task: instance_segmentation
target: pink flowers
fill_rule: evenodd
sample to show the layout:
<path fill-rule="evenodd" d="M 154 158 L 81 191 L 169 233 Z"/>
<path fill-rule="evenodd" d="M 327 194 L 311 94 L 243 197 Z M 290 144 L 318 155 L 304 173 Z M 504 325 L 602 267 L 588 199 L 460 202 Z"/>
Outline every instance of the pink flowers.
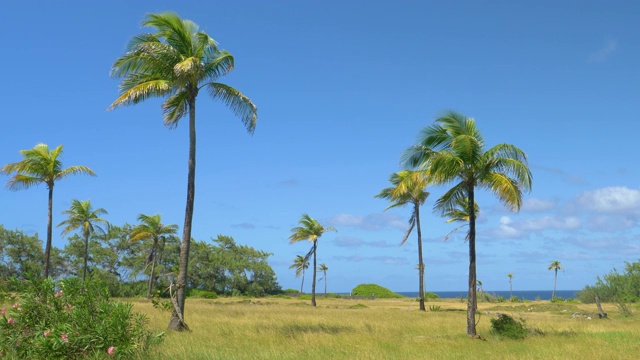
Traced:
<path fill-rule="evenodd" d="M 69 341 L 67 336 L 64 332 L 62 335 L 61 333 L 61 338 L 64 342 L 68 343 Z"/>
<path fill-rule="evenodd" d="M 61 290 L 57 291 L 54 295 L 54 297 L 57 297 L 55 298 L 62 296 L 63 292 L 63 290 Z"/>
<path fill-rule="evenodd" d="M 48 337 L 49 336 L 51 332 L 49 330 L 45 330 L 43 334 L 44 337 Z"/>
<path fill-rule="evenodd" d="M 115 348 L 116 347 L 112 346 L 108 348 L 107 353 L 110 355 L 114 355 L 115 353 Z"/>
<path fill-rule="evenodd" d="M 0 315 L 5 315 L 6 309 L 4 308 L 3 307 L 0 311 Z"/>
<path fill-rule="evenodd" d="M 10 317 L 10 318 L 7 319 L 7 321 L 9 324 L 13 324 L 15 323 L 14 319 Z"/>
<path fill-rule="evenodd" d="M 14 308 L 18 308 L 19 304 L 17 303 L 15 303 L 11 306 Z"/>

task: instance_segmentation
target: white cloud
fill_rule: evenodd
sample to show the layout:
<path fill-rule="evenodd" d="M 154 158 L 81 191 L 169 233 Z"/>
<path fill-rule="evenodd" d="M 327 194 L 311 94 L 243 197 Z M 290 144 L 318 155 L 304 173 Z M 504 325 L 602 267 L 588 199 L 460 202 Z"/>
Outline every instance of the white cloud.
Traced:
<path fill-rule="evenodd" d="M 548 216 L 544 216 L 544 217 L 528 219 L 522 221 L 517 224 L 517 227 L 522 230 L 529 231 L 538 231 L 551 229 L 568 230 L 575 229 L 579 228 L 581 224 L 581 220 L 575 216 L 571 216 L 563 218 L 554 217 Z"/>
<path fill-rule="evenodd" d="M 542 212 L 550 210 L 555 207 L 555 202 L 548 200 L 543 200 L 534 198 L 530 198 L 525 200 L 522 207 L 522 211 L 527 212 Z"/>
<path fill-rule="evenodd" d="M 617 47 L 617 42 L 613 40 L 609 40 L 603 47 L 594 52 L 589 55 L 588 61 L 592 63 L 599 63 L 604 62 L 616 51 Z"/>
<path fill-rule="evenodd" d="M 368 256 L 354 255 L 352 256 L 336 256 L 332 259 L 338 260 L 342 260 L 350 262 L 356 262 L 369 261 L 382 263 L 386 265 L 403 265 L 409 263 L 405 257 L 381 256 Z"/>
<path fill-rule="evenodd" d="M 375 214 L 371 214 L 364 216 L 360 216 L 351 214 L 341 213 L 329 218 L 327 222 L 335 227 L 345 226 L 356 227 L 366 230 L 379 230 L 390 227 L 404 230 L 408 226 L 407 222 L 402 220 L 398 215 L 382 213 Z"/>
<path fill-rule="evenodd" d="M 336 246 L 343 247 L 359 247 L 363 245 L 364 241 L 361 239 L 353 237 L 342 236 L 338 236 L 334 239 L 334 243 Z"/>
<path fill-rule="evenodd" d="M 581 193 L 576 199 L 576 204 L 582 208 L 596 212 L 605 213 L 640 214 L 640 191 L 634 189 L 630 189 L 626 187 L 607 187 Z"/>

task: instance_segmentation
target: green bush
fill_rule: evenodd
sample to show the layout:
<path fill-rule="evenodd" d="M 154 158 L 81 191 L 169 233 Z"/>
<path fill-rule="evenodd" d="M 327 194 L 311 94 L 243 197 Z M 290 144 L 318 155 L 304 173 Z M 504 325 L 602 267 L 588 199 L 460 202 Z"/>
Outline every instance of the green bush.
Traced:
<path fill-rule="evenodd" d="M 213 299 L 217 299 L 218 297 L 219 296 L 215 293 L 216 292 L 197 289 L 190 289 L 189 292 L 189 297 L 196 298 Z"/>
<path fill-rule="evenodd" d="M 107 286 L 93 282 L 83 282 L 76 278 L 68 278 L 56 283 L 51 278 L 45 279 L 36 278 L 22 284 L 26 286 L 18 294 L 19 300 L 10 307 L 1 309 L 0 330 L 0 352 L 9 358 L 30 359 L 63 359 L 104 358 L 113 357 L 119 359 L 142 357 L 148 351 L 150 346 L 161 339 L 161 335 L 153 337 L 146 327 L 146 317 L 132 311 L 132 304 L 114 301 L 109 301 L 109 291 Z"/>
<path fill-rule="evenodd" d="M 512 302 L 518 303 L 523 301 L 522 300 L 516 296 L 511 296 L 513 297 L 510 297 L 509 301 Z"/>
<path fill-rule="evenodd" d="M 436 312 L 441 311 L 441 306 L 437 305 L 431 305 L 430 307 L 429 305 L 429 310 L 433 312 Z"/>
<path fill-rule="evenodd" d="M 376 284 L 359 284 L 352 290 L 351 294 L 355 296 L 374 296 L 377 298 L 402 298 L 403 296 L 393 292 L 388 289 Z"/>
<path fill-rule="evenodd" d="M 425 292 L 424 295 L 424 297 L 426 300 L 431 299 L 440 299 L 440 298 L 437 294 L 430 292 Z"/>
<path fill-rule="evenodd" d="M 490 319 L 492 332 L 504 338 L 517 339 L 523 339 L 527 336 L 527 331 L 522 320 L 518 321 L 514 319 L 510 316 L 505 314 L 500 314 L 497 319 Z"/>
<path fill-rule="evenodd" d="M 358 303 L 358 304 L 353 305 L 349 306 L 349 309 L 358 309 L 369 308 L 366 305 Z"/>
<path fill-rule="evenodd" d="M 555 296 L 557 297 L 553 297 L 550 301 L 552 303 L 561 303 L 566 301 L 561 297 Z"/>
<path fill-rule="evenodd" d="M 298 294 L 299 292 L 299 290 L 291 289 L 285 289 L 283 292 L 286 294 Z"/>

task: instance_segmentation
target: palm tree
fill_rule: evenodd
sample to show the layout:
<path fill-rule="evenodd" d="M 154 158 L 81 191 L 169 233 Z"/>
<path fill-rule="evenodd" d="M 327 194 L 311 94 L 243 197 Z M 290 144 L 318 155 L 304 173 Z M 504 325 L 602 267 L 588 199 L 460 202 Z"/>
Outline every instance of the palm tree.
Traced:
<path fill-rule="evenodd" d="M 141 25 L 155 29 L 153 34 L 141 34 L 133 37 L 128 45 L 127 52 L 114 62 L 111 73 L 113 77 L 122 78 L 120 85 L 120 96 L 110 105 L 109 110 L 124 105 L 136 104 L 151 97 L 167 97 L 162 104 L 164 123 L 169 128 L 177 127 L 179 120 L 188 114 L 189 122 L 189 145 L 186 206 L 180 254 L 180 262 L 177 283 L 177 309 L 172 314 L 169 329 L 186 330 L 184 319 L 184 305 L 195 193 L 196 155 L 196 99 L 200 90 L 205 89 L 213 100 L 219 100 L 229 107 L 241 120 L 249 133 L 253 133 L 257 120 L 257 109 L 250 99 L 234 88 L 216 81 L 234 68 L 234 58 L 230 53 L 217 47 L 217 43 L 190 20 L 184 20 L 174 13 L 148 14 Z"/>
<path fill-rule="evenodd" d="M 81 174 L 96 175 L 91 169 L 85 166 L 73 166 L 63 169 L 60 158 L 62 154 L 63 144 L 50 151 L 48 145 L 40 143 L 36 145 L 33 149 L 23 150 L 19 150 L 23 157 L 22 161 L 7 164 L 2 167 L 1 171 L 9 175 L 15 173 L 8 181 L 7 186 L 10 190 L 15 190 L 26 189 L 44 182 L 48 190 L 48 214 L 47 235 L 43 266 L 43 276 L 48 278 L 49 274 L 52 240 L 52 232 L 53 192 L 54 186 L 57 181 L 70 175 Z"/>
<path fill-rule="evenodd" d="M 552 260 L 554 261 L 551 261 L 548 267 L 548 270 L 554 270 L 555 272 L 554 286 L 552 296 L 552 300 L 553 298 L 554 300 L 556 291 L 557 279 L 558 270 L 562 270 L 563 268 L 561 262 L 557 260 Z"/>
<path fill-rule="evenodd" d="M 325 298 L 327 295 L 327 274 L 328 268 L 325 263 L 321 263 L 319 267 L 318 266 L 318 271 L 319 271 L 323 272 L 323 276 L 320 280 L 320 281 L 324 279 L 325 288 L 324 290 Z"/>
<path fill-rule="evenodd" d="M 151 269 L 149 277 L 147 298 L 150 298 L 155 277 L 155 269 L 164 247 L 165 242 L 168 236 L 171 236 L 177 233 L 178 225 L 163 225 L 160 214 L 150 215 L 141 214 L 137 217 L 140 224 L 133 228 L 129 241 L 147 240 L 151 240 L 151 245 L 145 266 L 151 265 Z"/>
<path fill-rule="evenodd" d="M 405 151 L 403 158 L 404 164 L 428 171 L 431 182 L 438 185 L 454 183 L 453 187 L 436 201 L 435 209 L 445 215 L 453 210 L 462 199 L 467 198 L 469 221 L 469 291 L 467 311 L 467 334 L 476 337 L 475 315 L 476 293 L 476 213 L 470 209 L 475 209 L 475 188 L 484 188 L 496 195 L 511 211 L 518 212 L 522 203 L 522 192 L 531 190 L 531 174 L 528 168 L 526 154 L 518 148 L 509 144 L 500 144 L 486 150 L 484 140 L 473 119 L 457 112 L 450 112 L 436 120 L 435 124 L 422 130 L 419 142 Z"/>
<path fill-rule="evenodd" d="M 512 289 L 512 280 L 514 276 L 514 274 L 512 273 L 508 273 L 507 276 L 509 277 L 510 293 L 510 299 L 513 298 Z"/>
<path fill-rule="evenodd" d="M 419 208 L 426 200 L 429 194 L 425 189 L 428 183 L 427 177 L 424 171 L 403 170 L 397 173 L 392 174 L 389 180 L 393 186 L 383 189 L 376 197 L 389 200 L 392 204 L 384 210 L 409 204 L 413 206 L 413 211 L 409 221 L 409 227 L 405 233 L 401 242 L 401 246 L 406 242 L 414 227 L 416 228 L 418 240 L 419 276 L 419 288 L 420 310 L 426 311 L 424 297 L 424 268 Z"/>
<path fill-rule="evenodd" d="M 332 227 L 324 227 L 316 220 L 312 218 L 307 214 L 303 214 L 299 222 L 299 226 L 291 229 L 292 234 L 289 236 L 290 244 L 304 240 L 312 241 L 312 247 L 308 254 L 304 257 L 307 259 L 313 254 L 313 272 L 311 305 L 316 307 L 316 301 L 315 296 L 316 290 L 316 276 L 317 262 L 316 258 L 318 239 L 327 231 L 338 231 Z"/>
<path fill-rule="evenodd" d="M 84 253 L 83 274 L 82 279 L 85 280 L 87 270 L 89 237 L 95 232 L 102 234 L 106 231 L 98 224 L 108 225 L 107 221 L 99 217 L 108 213 L 103 208 L 93 209 L 90 200 L 82 201 L 73 198 L 71 206 L 68 210 L 62 212 L 68 216 L 67 220 L 62 221 L 57 227 L 64 226 L 62 233 L 63 236 L 74 230 L 80 230 L 81 233 L 84 239 Z"/>
<path fill-rule="evenodd" d="M 305 270 L 309 267 L 309 260 L 304 257 L 305 256 L 297 255 L 289 269 L 295 269 L 295 276 L 297 277 L 302 276 L 302 280 L 300 292 L 301 294 L 303 293 L 304 279 L 304 274 Z"/>

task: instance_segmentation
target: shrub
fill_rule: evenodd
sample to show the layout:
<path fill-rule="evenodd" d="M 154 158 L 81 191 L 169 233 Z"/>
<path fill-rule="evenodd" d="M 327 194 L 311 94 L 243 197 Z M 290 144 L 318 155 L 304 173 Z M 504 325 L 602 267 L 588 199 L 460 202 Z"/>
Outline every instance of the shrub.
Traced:
<path fill-rule="evenodd" d="M 388 289 L 376 284 L 359 284 L 352 290 L 351 294 L 355 296 L 370 296 L 374 295 L 377 298 L 402 298 L 403 296 L 393 292 Z"/>
<path fill-rule="evenodd" d="M 519 339 L 523 339 L 527 336 L 527 331 L 522 320 L 518 321 L 514 319 L 510 316 L 505 314 L 500 314 L 497 319 L 490 319 L 492 332 L 504 338 Z"/>
<path fill-rule="evenodd" d="M 349 309 L 359 309 L 368 308 L 367 306 L 359 303 L 354 305 L 349 306 Z"/>
<path fill-rule="evenodd" d="M 424 298 L 428 300 L 429 299 L 440 299 L 439 295 L 436 294 L 431 292 L 425 292 L 424 294 Z"/>
<path fill-rule="evenodd" d="M 550 301 L 552 303 L 561 303 L 566 301 L 561 297 L 555 296 L 557 297 L 552 298 Z"/>
<path fill-rule="evenodd" d="M 285 289 L 283 292 L 286 294 L 296 294 L 300 293 L 299 290 L 291 289 Z"/>
<path fill-rule="evenodd" d="M 20 300 L 8 308 L 2 309 L 2 318 L 0 318 L 0 352 L 9 358 L 32 359 L 58 359 L 105 358 L 112 356 L 118 359 L 130 358 L 144 355 L 151 345 L 162 338 L 160 334 L 154 338 L 145 328 L 146 320 L 145 316 L 132 311 L 132 304 L 113 301 L 109 301 L 109 291 L 107 286 L 92 282 L 83 282 L 76 278 L 69 278 L 56 283 L 51 278 L 45 279 L 35 278 L 26 283 L 18 295 Z"/>
<path fill-rule="evenodd" d="M 517 296 L 514 296 L 510 297 L 509 301 L 512 302 L 522 302 L 521 299 L 520 300 Z"/>
<path fill-rule="evenodd" d="M 437 305 L 431 305 L 430 307 L 429 305 L 429 310 L 433 312 L 436 312 L 441 311 L 441 306 Z"/>
<path fill-rule="evenodd" d="M 218 296 L 215 292 L 197 289 L 190 289 L 189 292 L 189 297 L 195 298 L 214 299 L 218 298 Z"/>

